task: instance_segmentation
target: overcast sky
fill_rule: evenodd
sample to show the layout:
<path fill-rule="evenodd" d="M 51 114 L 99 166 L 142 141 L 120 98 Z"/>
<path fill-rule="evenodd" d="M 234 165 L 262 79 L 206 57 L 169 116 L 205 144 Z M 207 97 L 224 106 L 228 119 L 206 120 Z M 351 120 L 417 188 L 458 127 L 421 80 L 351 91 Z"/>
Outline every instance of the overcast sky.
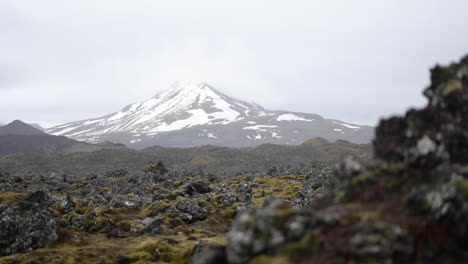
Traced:
<path fill-rule="evenodd" d="M 155 0 L 78 0 L 0 0 L 0 122 L 7 122 L 17 119 L 40 123 L 45 126 L 101 116 L 120 110 L 125 105 L 147 99 L 177 80 L 186 80 L 207 82 L 219 90 L 238 98 L 259 103 L 268 109 L 307 112 L 354 123 L 375 125 L 380 117 L 402 112 L 411 106 L 420 106 L 426 103 L 420 93 L 428 83 L 428 69 L 437 62 L 446 63 L 456 60 L 468 52 L 468 0 L 391 0 L 387 1 L 365 0 L 307 0 L 303 1 L 245 0 L 228 1 L 216 0 L 159 1 Z"/>

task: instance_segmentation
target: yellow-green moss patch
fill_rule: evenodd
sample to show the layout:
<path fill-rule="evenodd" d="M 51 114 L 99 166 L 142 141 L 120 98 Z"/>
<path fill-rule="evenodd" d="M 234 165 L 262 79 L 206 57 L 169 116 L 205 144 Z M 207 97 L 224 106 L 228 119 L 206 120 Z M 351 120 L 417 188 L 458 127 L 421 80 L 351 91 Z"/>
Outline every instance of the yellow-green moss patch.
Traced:
<path fill-rule="evenodd" d="M 7 192 L 0 192 L 0 204 L 12 204 L 20 202 L 25 195 L 26 195 L 25 193 Z"/>

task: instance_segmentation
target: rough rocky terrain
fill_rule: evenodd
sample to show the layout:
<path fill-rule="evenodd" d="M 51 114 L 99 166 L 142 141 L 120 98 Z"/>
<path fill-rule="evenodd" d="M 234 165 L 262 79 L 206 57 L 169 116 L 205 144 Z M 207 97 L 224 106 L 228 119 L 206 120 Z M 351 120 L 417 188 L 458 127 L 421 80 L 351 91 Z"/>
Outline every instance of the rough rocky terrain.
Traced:
<path fill-rule="evenodd" d="M 181 172 L 166 168 L 162 162 L 148 163 L 139 173 L 130 173 L 123 169 L 115 169 L 102 174 L 75 175 L 71 174 L 27 175 L 4 173 L 0 174 L 0 222 L 2 230 L 0 234 L 0 256 L 0 263 L 188 263 L 191 257 L 203 247 L 225 244 L 225 236 L 235 215 L 246 208 L 261 207 L 274 197 L 280 198 L 300 206 L 305 206 L 324 195 L 329 184 L 327 175 L 331 172 L 329 167 L 316 162 L 300 167 L 275 168 L 265 172 L 260 176 L 245 175 L 222 180 L 215 175 L 203 174 L 199 171 Z"/>

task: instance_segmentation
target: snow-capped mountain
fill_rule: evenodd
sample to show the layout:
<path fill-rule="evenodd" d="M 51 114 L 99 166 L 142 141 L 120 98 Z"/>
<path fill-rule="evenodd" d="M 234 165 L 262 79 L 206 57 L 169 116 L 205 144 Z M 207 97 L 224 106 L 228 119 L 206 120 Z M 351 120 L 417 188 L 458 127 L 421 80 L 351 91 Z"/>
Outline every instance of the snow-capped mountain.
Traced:
<path fill-rule="evenodd" d="M 155 145 L 183 147 L 209 144 L 239 147 L 254 146 L 264 143 L 289 144 L 299 144 L 308 139 L 315 137 L 322 137 L 329 140 L 341 139 L 359 143 L 369 143 L 373 134 L 373 127 L 355 125 L 336 120 L 324 119 L 320 115 L 282 111 L 273 111 L 267 110 L 257 104 L 243 101 L 225 95 L 207 84 L 199 84 L 179 82 L 174 84 L 171 88 L 158 93 L 152 98 L 143 102 L 129 105 L 125 107 L 120 111 L 103 117 L 69 123 L 53 127 L 46 130 L 49 134 L 66 136 L 78 140 L 94 143 L 108 141 L 123 143 L 130 147 L 141 148 Z"/>

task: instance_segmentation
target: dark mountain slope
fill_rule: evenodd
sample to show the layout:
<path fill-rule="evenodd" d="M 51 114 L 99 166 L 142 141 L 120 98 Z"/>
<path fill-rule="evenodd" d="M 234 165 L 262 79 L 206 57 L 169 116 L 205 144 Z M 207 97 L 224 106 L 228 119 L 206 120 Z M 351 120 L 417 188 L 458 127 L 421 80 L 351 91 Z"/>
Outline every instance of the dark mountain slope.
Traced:
<path fill-rule="evenodd" d="M 47 134 L 38 129 L 19 120 L 16 120 L 4 126 L 0 126 L 0 136 L 5 135 L 43 135 Z"/>
<path fill-rule="evenodd" d="M 19 154 L 50 154 L 56 152 L 67 152 L 90 151 L 102 149 L 101 147 L 92 145 L 92 144 L 76 141 L 63 136 L 52 136 L 46 134 L 42 135 L 8 135 L 0 136 L 0 155 Z"/>
<path fill-rule="evenodd" d="M 49 135 L 21 121 L 17 120 L 9 124 L 0 128 L 0 155 L 21 154 L 48 154 L 60 152 L 68 153 L 73 152 L 85 152 L 94 151 L 109 147 L 124 147 L 124 145 L 105 142 L 98 145 L 77 141 L 63 136 L 55 136 Z"/>

